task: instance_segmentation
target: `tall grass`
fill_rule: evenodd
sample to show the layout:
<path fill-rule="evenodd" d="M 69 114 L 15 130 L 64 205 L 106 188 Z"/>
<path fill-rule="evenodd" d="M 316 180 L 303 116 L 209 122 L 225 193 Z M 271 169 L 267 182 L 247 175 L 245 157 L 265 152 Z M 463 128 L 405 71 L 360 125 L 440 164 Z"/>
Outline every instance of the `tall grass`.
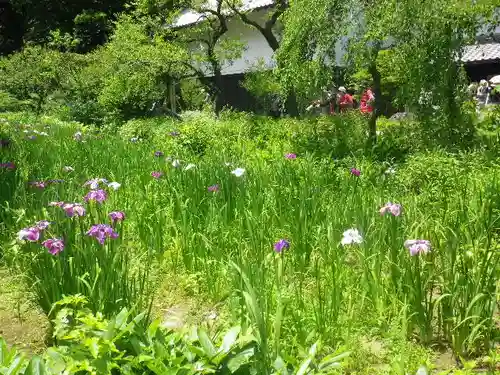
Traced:
<path fill-rule="evenodd" d="M 18 146 L 7 156 L 15 161 L 18 169 L 0 171 L 11 187 L 2 195 L 8 238 L 14 239 L 17 231 L 43 218 L 57 223 L 49 228 L 53 236 L 65 236 L 66 248 L 59 256 L 51 256 L 38 244 L 19 243 L 6 249 L 6 258 L 25 272 L 35 289 L 39 302 L 46 309 L 59 295 L 79 292 L 89 297 L 96 310 L 115 311 L 119 306 L 139 303 L 147 286 L 146 279 L 164 260 L 173 272 L 197 274 L 200 288 L 215 300 L 231 294 L 235 317 L 256 324 L 260 339 L 271 352 L 262 355 L 278 356 L 293 343 L 304 345 L 317 335 L 333 345 L 340 332 L 406 315 L 408 336 L 418 336 L 423 343 L 446 339 L 460 355 L 483 351 L 491 345 L 495 328 L 496 296 L 500 254 L 498 242 L 500 210 L 499 166 L 485 161 L 480 154 L 458 156 L 441 153 L 419 155 L 396 167 L 396 174 L 386 173 L 386 165 L 363 159 L 345 158 L 339 161 L 299 153 L 297 159 L 286 159 L 283 154 L 294 151 L 287 143 L 270 140 L 267 149 L 251 148 L 244 134 L 227 147 L 223 139 L 200 158 L 176 137 L 165 137 L 160 143 L 123 141 L 111 135 L 84 134 L 84 142 L 74 141 L 75 126 L 51 125 L 48 136 L 29 141 L 21 131 L 14 133 Z M 89 214 L 83 218 L 66 218 L 47 208 L 49 201 L 80 202 L 88 190 L 82 186 L 86 180 L 101 177 L 122 184 L 102 205 L 85 205 Z M 127 217 L 118 229 L 119 237 L 102 246 L 84 234 L 92 224 L 105 222 L 107 212 L 123 210 Z M 408 239 L 430 240 L 432 251 L 412 256 L 403 244 Z M 380 215 L 379 208 L 390 201 L 403 205 L 401 216 Z M 342 246 L 344 231 L 357 228 L 364 241 Z M 25 182 L 61 178 L 64 182 L 38 191 Z M 272 244 L 283 237 L 291 246 L 277 257 Z M 240 178 L 231 173 L 237 166 L 246 170 Z M 67 174 L 62 171 L 63 166 L 71 165 L 75 171 Z M 152 178 L 151 171 L 162 171 L 160 179 Z M 362 171 L 359 177 L 350 172 L 354 167 Z M 190 162 L 197 166 L 188 170 L 184 169 Z M 178 158 L 182 162 L 176 167 L 171 163 Z M 216 183 L 219 191 L 207 190 Z M 166 155 L 153 156 L 158 149 Z"/>

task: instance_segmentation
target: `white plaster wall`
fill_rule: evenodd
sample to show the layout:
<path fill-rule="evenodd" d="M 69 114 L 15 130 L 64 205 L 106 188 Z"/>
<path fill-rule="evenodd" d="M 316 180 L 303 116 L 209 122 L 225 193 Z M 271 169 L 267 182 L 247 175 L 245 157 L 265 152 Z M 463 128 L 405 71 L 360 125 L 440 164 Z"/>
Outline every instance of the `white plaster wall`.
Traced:
<path fill-rule="evenodd" d="M 269 46 L 266 40 L 256 28 L 245 24 L 237 17 L 232 17 L 228 23 L 228 32 L 222 36 L 221 40 L 238 40 L 243 42 L 244 46 L 241 57 L 223 65 L 223 74 L 227 75 L 244 73 L 257 66 L 262 66 L 271 69 L 275 64 L 273 51 Z M 249 13 L 249 18 L 258 22 L 263 25 L 266 19 L 266 10 Z"/>
<path fill-rule="evenodd" d="M 269 46 L 266 40 L 257 29 L 244 23 L 237 17 L 232 17 L 228 23 L 228 32 L 220 39 L 225 40 L 239 40 L 245 45 L 240 58 L 231 61 L 224 64 L 222 69 L 223 75 L 239 74 L 247 72 L 258 67 L 263 67 L 271 69 L 275 66 L 274 52 Z M 261 10 L 249 14 L 249 18 L 258 22 L 263 26 L 267 18 L 266 14 L 270 10 Z M 342 59 L 345 53 L 342 42 L 339 42 L 336 47 L 336 65 L 343 66 Z M 279 34 L 280 25 L 276 24 L 275 28 Z M 208 76 L 212 75 L 207 72 Z"/>

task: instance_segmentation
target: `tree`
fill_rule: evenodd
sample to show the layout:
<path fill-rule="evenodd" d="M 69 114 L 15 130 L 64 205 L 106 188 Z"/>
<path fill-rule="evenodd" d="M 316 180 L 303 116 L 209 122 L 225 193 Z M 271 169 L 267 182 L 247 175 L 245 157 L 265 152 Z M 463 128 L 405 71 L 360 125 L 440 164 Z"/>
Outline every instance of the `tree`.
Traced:
<path fill-rule="evenodd" d="M 57 51 L 49 50 L 40 46 L 30 46 L 17 53 L 13 54 L 7 58 L 0 60 L 0 90 L 6 91 L 17 99 L 22 100 L 29 100 L 36 113 L 40 113 L 50 97 L 57 91 L 61 89 L 68 76 L 75 57 L 73 54 L 64 54 Z"/>
<path fill-rule="evenodd" d="M 400 76 L 403 80 L 402 84 L 401 99 L 409 107 L 415 109 L 425 128 L 426 132 L 431 138 L 443 141 L 450 145 L 463 144 L 472 141 L 473 123 L 464 111 L 462 103 L 466 102 L 466 78 L 460 61 L 465 45 L 476 43 L 479 34 L 487 32 L 488 26 L 493 27 L 499 23 L 494 17 L 498 2 L 494 0 L 465 1 L 461 0 L 425 0 L 417 4 L 409 0 L 398 1 L 398 6 L 394 6 L 393 20 L 398 20 L 397 26 L 391 29 L 396 41 L 395 46 L 396 58 L 395 64 L 400 70 Z"/>
<path fill-rule="evenodd" d="M 229 9 L 225 4 L 225 0 L 187 0 L 176 6 L 176 12 L 170 12 L 168 16 L 156 14 L 165 7 L 165 0 L 160 0 L 155 3 L 151 0 L 145 0 L 148 7 L 138 7 L 140 15 L 144 22 L 148 23 L 152 32 L 164 35 L 179 47 L 185 50 L 188 58 L 180 62 L 186 69 L 187 73 L 181 78 L 197 78 L 206 88 L 214 104 L 214 109 L 217 114 L 221 111 L 225 103 L 225 96 L 222 71 L 225 64 L 241 55 L 242 45 L 237 41 L 222 38 L 228 32 L 228 19 L 230 15 Z M 175 26 L 181 10 L 188 10 L 199 16 L 196 22 L 187 26 Z"/>
<path fill-rule="evenodd" d="M 202 18 L 198 24 L 192 26 L 188 29 L 180 30 L 177 34 L 180 42 L 186 44 L 191 57 L 190 61 L 186 61 L 185 65 L 190 68 L 195 76 L 206 85 L 209 93 L 214 103 L 214 108 L 216 115 L 221 111 L 225 102 L 225 94 L 223 85 L 222 72 L 223 62 L 226 58 L 222 56 L 223 52 L 223 48 L 221 48 L 221 37 L 228 32 L 228 26 L 227 22 L 228 18 L 227 10 L 224 6 L 224 0 L 215 0 L 214 4 L 209 4 L 196 2 L 192 2 L 190 9 L 195 12 L 201 15 Z M 212 75 L 212 79 L 207 78 L 207 75 Z M 231 49 L 229 45 L 227 51 Z"/>
<path fill-rule="evenodd" d="M 465 45 L 474 41 L 482 24 L 490 18 L 495 6 L 495 0 L 480 0 L 473 2 L 461 0 L 426 0 L 419 2 L 408 0 L 366 0 L 362 1 L 346 0 L 295 0 L 285 15 L 286 25 L 282 46 L 277 57 L 282 60 L 280 76 L 285 85 L 306 93 L 309 87 L 319 88 L 327 84 L 331 77 L 328 71 L 335 63 L 339 63 L 338 52 L 343 44 L 347 52 L 343 59 L 351 73 L 361 67 L 370 73 L 375 94 L 375 110 L 369 122 L 369 143 L 374 144 L 376 140 L 376 120 L 381 111 L 381 77 L 378 63 L 380 50 L 389 48 L 395 51 L 393 62 L 402 80 L 400 100 L 403 104 L 419 109 L 426 119 L 432 117 L 428 114 L 439 109 L 441 120 L 439 127 L 446 130 L 444 134 L 461 134 L 463 115 L 460 104 L 461 100 L 460 94 L 463 81 L 460 71 L 459 57 Z"/>
<path fill-rule="evenodd" d="M 182 64 L 187 58 L 186 51 L 160 35 L 149 36 L 143 24 L 137 23 L 131 16 L 122 15 L 116 24 L 115 31 L 109 43 L 93 53 L 93 62 L 82 72 L 79 86 L 88 87 L 87 81 L 92 82 L 97 102 L 106 112 L 116 114 L 118 118 L 125 119 L 147 115 L 156 107 L 166 107 L 166 102 L 170 95 L 169 87 L 173 81 L 186 74 L 186 69 Z M 95 83 L 95 77 L 99 78 Z"/>
<path fill-rule="evenodd" d="M 37 44 L 44 44 L 48 42 L 51 34 L 54 30 L 59 30 L 61 34 L 69 34 L 81 40 L 77 52 L 86 52 L 104 43 L 111 30 L 109 26 L 117 14 L 125 9 L 125 2 L 121 0 L 104 1 L 94 0 L 11 0 L 12 8 L 18 16 L 18 26 L 22 31 L 22 40 Z M 15 17 L 8 22 L 16 22 Z"/>
<path fill-rule="evenodd" d="M 332 62 L 336 62 L 336 46 L 341 37 L 345 35 L 345 31 L 340 25 L 348 14 L 348 5 L 346 1 L 334 0 L 297 0 L 289 2 L 289 9 L 282 15 L 285 26 L 280 46 L 276 54 L 278 67 L 277 72 L 283 90 L 287 92 L 292 91 L 302 98 L 310 98 L 323 88 L 329 86 L 333 79 Z"/>
<path fill-rule="evenodd" d="M 280 48 L 280 42 L 277 34 L 276 27 L 283 13 L 289 8 L 289 0 L 278 0 L 274 2 L 273 10 L 267 13 L 267 18 L 263 24 L 262 24 L 248 16 L 247 12 L 243 7 L 243 0 L 225 0 L 229 8 L 240 18 L 242 22 L 258 30 L 266 40 L 270 48 L 275 52 Z M 285 105 L 287 112 L 293 116 L 298 116 L 298 109 L 296 97 L 292 89 L 292 91 L 288 93 Z"/>

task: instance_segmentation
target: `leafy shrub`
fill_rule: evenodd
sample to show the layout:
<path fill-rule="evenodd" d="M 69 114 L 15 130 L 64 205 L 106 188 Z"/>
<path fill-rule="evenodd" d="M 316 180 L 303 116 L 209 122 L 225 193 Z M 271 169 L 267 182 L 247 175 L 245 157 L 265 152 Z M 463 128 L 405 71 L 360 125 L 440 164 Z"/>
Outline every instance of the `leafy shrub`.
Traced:
<path fill-rule="evenodd" d="M 261 69 L 263 70 L 257 70 L 246 74 L 242 86 L 253 95 L 264 113 L 267 113 L 273 109 L 274 103 L 281 91 L 280 83 L 276 78 L 272 71 Z"/>
<path fill-rule="evenodd" d="M 61 87 L 70 67 L 68 61 L 70 54 L 64 54 L 37 46 L 29 46 L 22 51 L 0 61 L 0 89 L 9 93 L 19 100 L 30 100 L 35 110 L 39 113 L 51 94 Z"/>
<path fill-rule="evenodd" d="M 137 119 L 129 120 L 119 128 L 118 132 L 121 137 L 126 140 L 129 140 L 133 138 L 150 139 L 157 137 L 159 138 L 169 132 L 174 130 L 176 121 L 169 118 L 165 118 L 157 117 L 158 118 L 146 119 Z"/>
<path fill-rule="evenodd" d="M 495 131 L 500 130 L 500 105 L 494 105 L 496 106 L 487 107 L 482 111 L 480 119 L 478 122 L 477 127 L 480 129 L 488 131 Z"/>
<path fill-rule="evenodd" d="M 14 349 L 9 350 L 4 340 L 0 338 L 0 373 L 29 375 L 43 373 L 48 374 L 88 374 L 104 375 L 118 372 L 124 374 L 161 374 L 174 373 L 197 374 L 252 374 L 260 367 L 269 373 L 274 366 L 277 373 L 290 373 L 286 363 L 281 359 L 275 363 L 258 363 L 257 358 L 258 346 L 250 328 L 245 331 L 238 325 L 226 331 L 211 335 L 201 327 L 176 331 L 170 331 L 163 328 L 158 319 L 148 326 L 144 325 L 144 314 L 132 316 L 131 312 L 125 309 L 108 321 L 99 313 L 95 314 L 88 308 L 86 299 L 79 295 L 65 297 L 54 305 L 54 339 L 56 346 L 49 348 L 41 358 L 35 357 L 29 362 Z M 319 360 L 318 345 L 314 344 L 304 361 L 298 363 L 303 374 L 322 374 L 340 366 L 339 361 L 347 355 L 336 356 L 330 355 Z"/>
<path fill-rule="evenodd" d="M 377 121 L 377 133 L 378 131 L 377 143 L 374 147 L 373 152 L 373 156 L 379 160 L 385 160 L 390 159 L 396 161 L 404 160 L 409 153 L 417 151 L 425 147 L 421 136 L 419 124 L 416 122 L 408 120 L 399 121 L 389 120 L 384 117 L 380 117 Z"/>
<path fill-rule="evenodd" d="M 348 155 L 353 152 L 358 152 L 363 150 L 366 139 L 366 118 L 355 112 L 351 112 L 346 114 L 337 116 L 320 116 L 316 120 L 312 119 L 309 123 L 300 122 L 293 127 L 292 142 L 297 152 L 310 153 L 318 156 L 323 155 L 330 155 L 335 158 L 341 158 Z"/>
<path fill-rule="evenodd" d="M 9 93 L 4 91 L 0 91 L 0 112 L 17 111 L 22 111 L 27 109 L 33 104 L 28 100 L 20 100 L 14 97 Z"/>
<path fill-rule="evenodd" d="M 162 104 L 168 96 L 168 86 L 172 76 L 178 73 L 181 68 L 178 62 L 182 57 L 182 51 L 172 44 L 167 42 L 158 36 L 151 39 L 144 27 L 123 16 L 117 24 L 114 35 L 109 43 L 103 48 L 96 52 L 96 62 L 101 69 L 102 86 L 97 99 L 106 112 L 112 113 L 119 118 L 125 120 L 143 115 L 149 112 L 155 103 Z"/>

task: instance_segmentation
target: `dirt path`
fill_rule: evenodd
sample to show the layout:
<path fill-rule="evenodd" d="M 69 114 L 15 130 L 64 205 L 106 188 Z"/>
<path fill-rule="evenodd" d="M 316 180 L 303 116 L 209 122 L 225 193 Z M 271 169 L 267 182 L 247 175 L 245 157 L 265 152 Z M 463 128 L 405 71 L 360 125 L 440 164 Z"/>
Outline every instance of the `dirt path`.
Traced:
<path fill-rule="evenodd" d="M 48 330 L 49 324 L 45 315 L 38 310 L 29 300 L 28 295 L 29 292 L 20 280 L 12 275 L 7 269 L 0 267 L 0 335 L 6 340 L 9 345 L 15 345 L 17 348 L 26 350 L 37 354 L 45 348 L 45 340 Z"/>

